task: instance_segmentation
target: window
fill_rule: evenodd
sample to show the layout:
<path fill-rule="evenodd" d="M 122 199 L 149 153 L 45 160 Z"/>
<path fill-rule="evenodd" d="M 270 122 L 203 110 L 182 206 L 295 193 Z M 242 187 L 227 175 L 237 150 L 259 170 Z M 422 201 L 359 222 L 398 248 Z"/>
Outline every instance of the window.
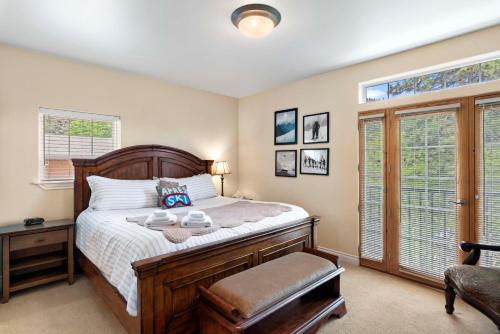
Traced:
<path fill-rule="evenodd" d="M 362 103 L 379 101 L 407 96 L 416 95 L 427 92 L 453 88 L 471 84 L 486 82 L 500 79 L 500 59 L 497 54 L 495 59 L 447 68 L 437 71 L 421 71 L 417 74 L 368 84 L 361 84 L 362 88 Z"/>
<path fill-rule="evenodd" d="M 71 159 L 76 158 L 94 158 L 119 148 L 120 144 L 120 121 L 119 117 L 41 108 L 39 112 L 39 124 L 40 142 L 39 149 L 40 167 L 39 172 L 40 184 L 58 184 L 66 186 L 74 180 L 74 170 Z"/>
<path fill-rule="evenodd" d="M 384 266 L 384 240 L 385 218 L 385 190 L 384 163 L 385 165 L 384 138 L 385 133 L 384 124 L 384 113 L 374 113 L 359 117 L 359 123 L 360 161 L 359 165 L 360 185 L 360 204 L 359 208 L 360 220 L 360 257 L 362 262 L 375 268 L 379 268 Z"/>

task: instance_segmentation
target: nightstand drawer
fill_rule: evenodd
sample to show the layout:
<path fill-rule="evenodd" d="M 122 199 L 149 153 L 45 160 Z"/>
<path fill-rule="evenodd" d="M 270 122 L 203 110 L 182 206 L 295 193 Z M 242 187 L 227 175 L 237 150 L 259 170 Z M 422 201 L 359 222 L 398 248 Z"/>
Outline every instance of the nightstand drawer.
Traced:
<path fill-rule="evenodd" d="M 59 230 L 47 232 L 37 233 L 15 237 L 11 237 L 10 242 L 10 250 L 12 251 L 35 247 L 42 246 L 59 243 L 66 242 L 68 238 L 68 229 Z"/>

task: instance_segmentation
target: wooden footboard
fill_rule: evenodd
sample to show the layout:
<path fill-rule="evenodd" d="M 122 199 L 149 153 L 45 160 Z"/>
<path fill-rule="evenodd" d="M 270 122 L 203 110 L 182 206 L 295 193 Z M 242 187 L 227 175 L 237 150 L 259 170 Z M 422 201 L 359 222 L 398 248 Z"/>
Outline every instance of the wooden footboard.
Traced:
<path fill-rule="evenodd" d="M 319 222 L 319 217 L 310 217 L 303 220 L 277 228 L 268 229 L 223 241 L 139 261 L 132 264 L 133 268 L 138 279 L 138 317 L 132 317 L 126 313 L 126 304 L 114 287 L 109 284 L 90 261 L 83 257 L 80 262 L 83 270 L 98 293 L 109 306 L 129 333 L 195 333 L 198 329 L 198 321 L 197 314 L 198 298 L 197 285 L 208 287 L 218 280 L 262 263 L 296 251 L 300 251 L 305 247 L 315 248 L 316 244 L 316 229 Z"/>
<path fill-rule="evenodd" d="M 139 261 L 132 264 L 138 278 L 139 308 L 141 323 L 141 333 L 194 333 L 198 330 L 197 307 L 198 296 L 197 285 L 208 287 L 221 279 L 259 264 L 296 251 L 300 251 L 305 247 L 315 247 L 315 228 L 319 220 L 316 216 L 286 227 L 271 229 L 250 235 L 231 239 L 221 243 L 216 243 L 166 255 Z"/>

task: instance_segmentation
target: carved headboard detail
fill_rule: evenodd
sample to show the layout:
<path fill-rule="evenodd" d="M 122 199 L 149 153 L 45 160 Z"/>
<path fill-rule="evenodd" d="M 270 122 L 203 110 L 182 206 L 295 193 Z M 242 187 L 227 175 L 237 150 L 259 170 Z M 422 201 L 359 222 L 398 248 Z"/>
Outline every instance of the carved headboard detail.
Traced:
<path fill-rule="evenodd" d="M 117 179 L 151 179 L 154 177 L 173 177 L 175 178 L 186 177 L 204 173 L 211 173 L 213 160 L 203 160 L 185 151 L 170 147 L 158 145 L 140 145 L 119 149 L 104 155 L 96 159 L 72 159 L 75 170 L 74 193 L 74 219 L 76 219 L 80 213 L 88 207 L 90 196 L 90 189 L 86 179 L 87 176 L 96 175 Z"/>

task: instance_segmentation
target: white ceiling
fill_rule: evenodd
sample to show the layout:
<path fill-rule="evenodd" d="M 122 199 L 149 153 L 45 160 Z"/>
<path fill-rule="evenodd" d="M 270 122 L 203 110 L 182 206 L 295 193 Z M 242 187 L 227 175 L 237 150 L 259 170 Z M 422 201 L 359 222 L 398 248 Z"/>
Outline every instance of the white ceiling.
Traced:
<path fill-rule="evenodd" d="M 236 97 L 246 96 L 288 82 L 341 67 L 423 45 L 500 23 L 500 0 L 381 0 L 375 1 L 349 0 L 280 0 L 256 1 L 274 6 L 282 13 L 282 21 L 272 34 L 260 40 L 246 38 L 231 24 L 230 15 L 236 7 L 253 2 L 247 0 L 27 0 L 0 0 L 0 41 L 15 45 L 115 68 L 148 75 L 174 83 Z"/>

